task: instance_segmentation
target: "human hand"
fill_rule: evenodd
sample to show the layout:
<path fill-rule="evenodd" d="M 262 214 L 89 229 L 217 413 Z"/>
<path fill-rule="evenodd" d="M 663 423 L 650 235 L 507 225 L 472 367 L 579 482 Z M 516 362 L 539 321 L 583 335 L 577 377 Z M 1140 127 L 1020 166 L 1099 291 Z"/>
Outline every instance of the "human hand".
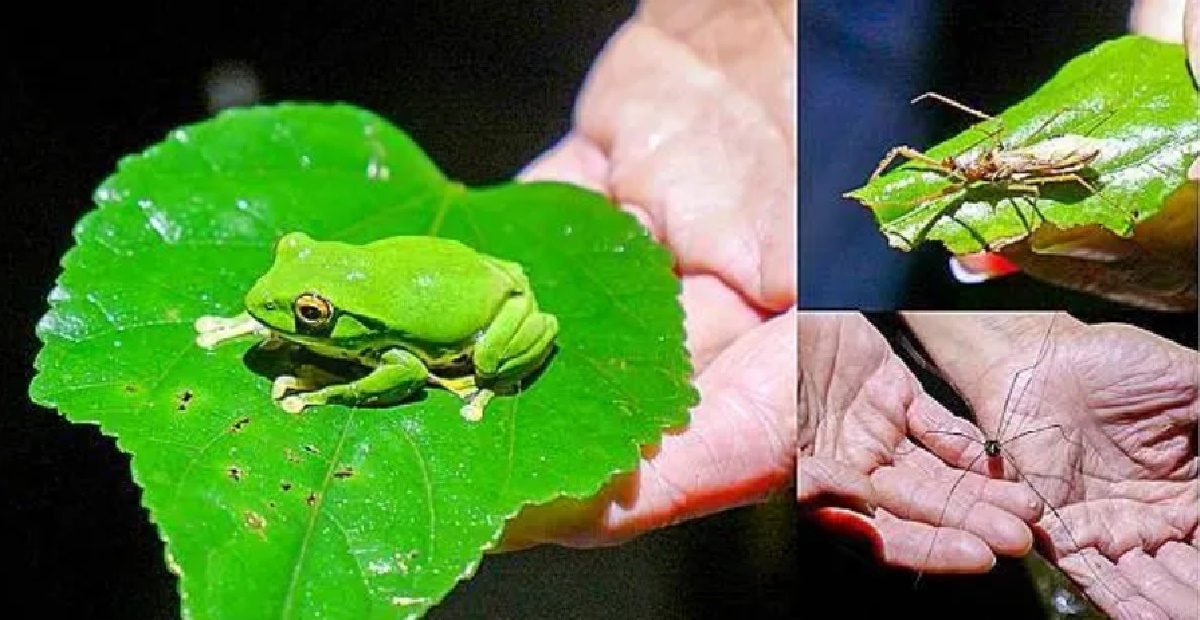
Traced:
<path fill-rule="evenodd" d="M 858 313 L 803 313 L 799 316 L 801 378 L 798 498 L 821 524 L 870 539 L 883 563 L 934 573 L 982 573 L 993 567 L 996 553 L 1013 556 L 1024 555 L 1033 543 L 1026 521 L 1036 519 L 1040 507 L 1034 494 L 1016 482 L 978 477 L 958 483 L 959 473 L 907 438 L 911 420 L 955 418 L 925 393 L 905 364 L 892 351 L 883 336 Z M 948 505 L 945 500 L 952 492 L 981 498 L 980 502 L 969 506 L 960 501 Z"/>
<path fill-rule="evenodd" d="M 1197 354 L 1144 331 L 1125 325 L 1085 325 L 1067 316 L 955 315 L 912 314 L 906 317 L 931 354 L 972 405 L 981 426 L 1002 443 L 1005 477 L 1036 489 L 1050 507 L 1036 524 L 1048 535 L 1055 561 L 1105 611 L 1115 617 L 1194 618 L 1200 607 L 1197 568 L 1200 563 L 1200 507 L 1197 495 L 1197 449 L 1194 438 L 1200 413 Z M 911 433 L 953 467 L 974 469 L 963 478 L 960 489 L 988 481 L 987 458 L 979 458 L 979 430 L 936 409 L 925 409 L 927 415 L 910 418 Z M 1019 376 L 1034 351 L 1035 368 Z M 1044 349 L 1040 347 L 1048 327 L 1053 327 Z M 934 471 L 946 466 L 933 462 Z"/>
<path fill-rule="evenodd" d="M 528 509 L 506 529 L 502 550 L 546 542 L 582 546 L 616 543 L 656 527 L 758 500 L 789 485 L 794 477 L 795 397 L 795 268 L 795 169 L 793 104 L 795 85 L 794 1 L 761 3 L 684 0 L 648 0 L 610 42 L 594 66 L 577 105 L 575 124 L 567 137 L 523 172 L 523 178 L 569 181 L 604 193 L 638 218 L 673 253 L 681 279 L 686 333 L 701 399 L 686 430 L 665 436 L 660 446 L 646 452 L 636 472 L 613 481 L 597 498 L 582 502 L 567 500 Z"/>

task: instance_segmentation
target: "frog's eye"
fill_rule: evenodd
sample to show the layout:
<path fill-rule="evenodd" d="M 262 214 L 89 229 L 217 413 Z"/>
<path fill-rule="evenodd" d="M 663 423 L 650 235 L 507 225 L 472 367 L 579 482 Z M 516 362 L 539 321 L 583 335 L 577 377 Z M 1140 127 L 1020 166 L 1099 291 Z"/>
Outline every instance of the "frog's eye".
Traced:
<path fill-rule="evenodd" d="M 332 304 L 321 296 L 311 293 L 306 293 L 299 296 L 293 304 L 295 316 L 301 325 L 312 328 L 321 327 L 327 324 L 332 318 L 334 311 Z"/>

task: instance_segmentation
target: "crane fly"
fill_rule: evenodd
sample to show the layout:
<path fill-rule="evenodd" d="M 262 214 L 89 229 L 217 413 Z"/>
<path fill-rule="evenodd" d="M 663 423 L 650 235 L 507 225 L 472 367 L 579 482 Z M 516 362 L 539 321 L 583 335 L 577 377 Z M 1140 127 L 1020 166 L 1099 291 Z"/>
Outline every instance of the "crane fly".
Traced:
<path fill-rule="evenodd" d="M 918 205 L 927 204 L 951 195 L 979 187 L 991 187 L 1007 194 L 1019 193 L 1035 203 L 1041 196 L 1043 186 L 1055 184 L 1074 184 L 1125 215 L 1127 233 L 1136 222 L 1136 215 L 1110 202 L 1086 176 L 1103 153 L 1104 141 L 1084 135 L 1068 133 L 1040 140 L 1034 139 L 1049 127 L 1066 110 L 1060 110 L 1049 116 L 1032 133 L 1024 146 L 1006 147 L 999 137 L 1003 130 L 1003 119 L 986 114 L 951 98 L 935 92 L 927 92 L 913 99 L 910 103 L 932 99 L 987 122 L 997 123 L 997 129 L 986 133 L 985 137 L 956 155 L 936 159 L 908 145 L 899 145 L 890 149 L 870 176 L 868 183 L 877 179 L 899 158 L 915 161 L 949 178 L 951 184 L 912 201 Z M 991 139 L 993 143 L 979 154 L 967 154 L 980 142 Z M 951 208 L 949 204 L 930 220 L 926 232 Z"/>
<path fill-rule="evenodd" d="M 971 458 L 950 487 L 936 521 L 932 523 L 936 528 L 945 527 L 948 510 L 960 485 L 981 461 L 986 463 L 987 477 L 992 478 L 1006 478 L 1003 467 L 1007 464 L 1015 473 L 1015 477 L 1034 493 L 1061 526 L 1076 550 L 1082 548 L 1057 508 L 1030 479 L 1044 476 L 1033 472 L 1029 475 L 1022 471 L 1011 451 L 1017 442 L 1052 431 L 1071 445 L 1076 445 L 1061 423 L 1048 423 L 1024 429 L 1028 417 L 1036 416 L 1041 400 L 1032 413 L 1021 415 L 1022 404 L 1027 403 L 1040 368 L 1048 366 L 1053 347 L 1054 328 L 1057 318 L 1056 313 L 1047 324 L 1034 361 L 1013 371 L 1003 402 L 1000 419 L 994 434 L 990 434 L 980 426 L 980 436 L 958 430 L 930 429 L 920 433 L 924 436 L 955 437 L 979 446 L 978 453 Z M 962 397 L 962 391 L 918 351 L 913 343 L 902 339 L 901 344 L 910 358 L 925 371 L 938 378 Z M 1103 580 L 1086 556 L 1082 556 L 1095 579 L 1114 599 L 1118 598 Z M 936 545 L 938 530 L 934 529 L 922 566 L 927 566 Z M 919 571 L 915 582 L 919 584 L 921 576 Z M 1043 375 L 1041 382 L 1045 383 L 1049 379 Z"/>

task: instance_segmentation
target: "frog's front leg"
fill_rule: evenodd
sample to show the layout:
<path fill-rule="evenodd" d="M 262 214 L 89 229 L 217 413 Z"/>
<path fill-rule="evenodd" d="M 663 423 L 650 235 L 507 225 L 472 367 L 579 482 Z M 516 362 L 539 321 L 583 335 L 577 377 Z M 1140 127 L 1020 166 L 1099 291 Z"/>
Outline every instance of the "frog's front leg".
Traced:
<path fill-rule="evenodd" d="M 203 348 L 211 349 L 221 342 L 242 336 L 252 334 L 262 337 L 270 337 L 271 333 L 269 329 L 253 318 L 249 313 L 244 312 L 234 317 L 204 316 L 200 317 L 193 323 L 197 332 L 196 343 Z"/>
<path fill-rule="evenodd" d="M 280 407 L 291 413 L 298 413 L 308 406 L 337 402 L 353 405 L 384 394 L 393 394 L 403 399 L 424 384 L 428 375 L 428 370 L 419 358 L 401 349 L 391 349 L 381 355 L 377 366 L 367 376 L 343 384 L 329 385 L 317 390 L 288 396 L 279 401 Z"/>

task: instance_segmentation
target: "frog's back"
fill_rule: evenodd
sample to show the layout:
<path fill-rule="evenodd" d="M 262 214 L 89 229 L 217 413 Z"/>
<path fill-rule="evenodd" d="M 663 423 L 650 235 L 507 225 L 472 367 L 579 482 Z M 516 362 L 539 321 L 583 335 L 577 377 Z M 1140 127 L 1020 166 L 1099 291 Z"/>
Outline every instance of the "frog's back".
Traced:
<path fill-rule="evenodd" d="M 508 275 L 494 267 L 495 260 L 458 241 L 435 237 L 417 237 L 399 236 L 374 242 L 361 247 L 377 295 L 371 313 L 407 338 L 414 337 L 433 343 L 457 343 L 471 338 L 490 323 L 504 301 L 516 292 Z"/>

